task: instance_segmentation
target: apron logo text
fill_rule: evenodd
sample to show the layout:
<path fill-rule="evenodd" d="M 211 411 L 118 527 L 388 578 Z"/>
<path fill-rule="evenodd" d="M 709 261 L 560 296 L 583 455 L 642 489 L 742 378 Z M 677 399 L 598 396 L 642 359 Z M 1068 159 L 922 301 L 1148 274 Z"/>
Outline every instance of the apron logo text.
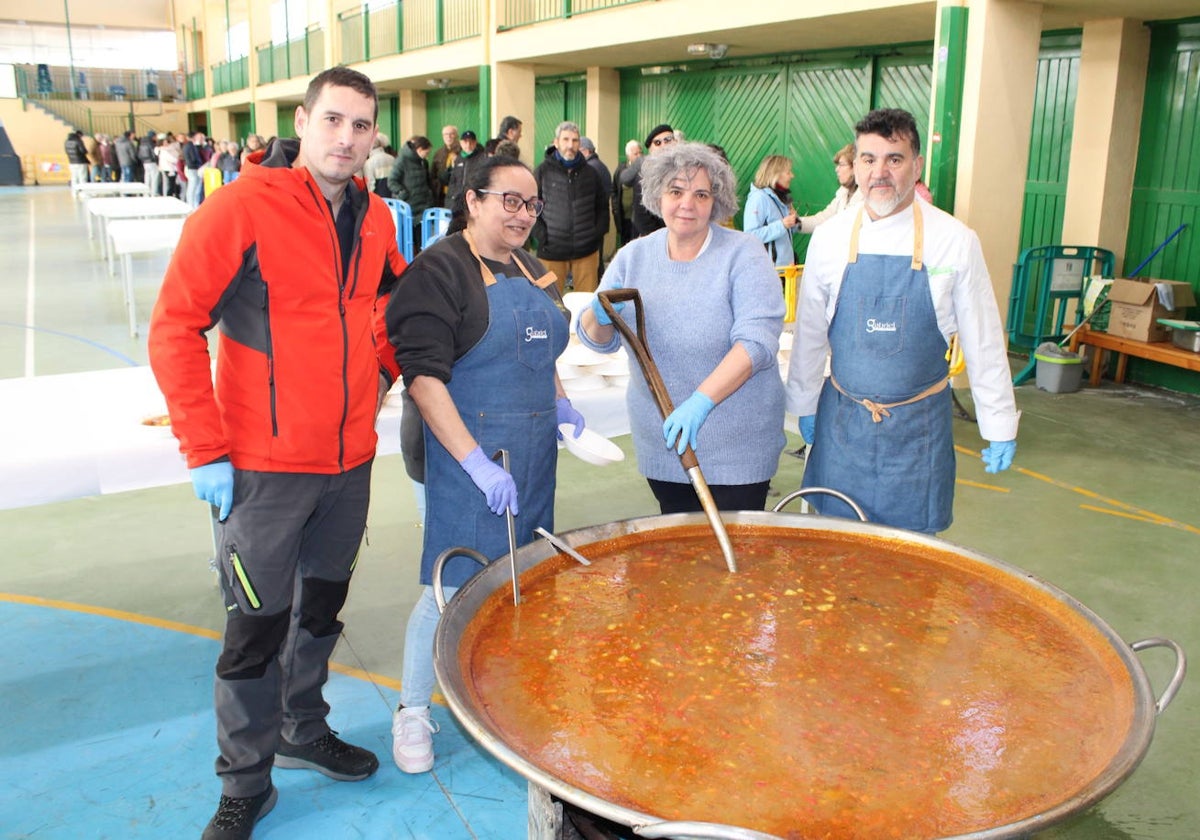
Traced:
<path fill-rule="evenodd" d="M 872 318 L 867 320 L 867 327 L 866 331 L 869 333 L 880 332 L 897 332 L 896 322 L 890 322 L 878 321 Z"/>
<path fill-rule="evenodd" d="M 530 342 L 536 340 L 544 340 L 548 339 L 548 331 L 543 329 L 536 329 L 531 326 L 525 328 L 525 341 Z"/>

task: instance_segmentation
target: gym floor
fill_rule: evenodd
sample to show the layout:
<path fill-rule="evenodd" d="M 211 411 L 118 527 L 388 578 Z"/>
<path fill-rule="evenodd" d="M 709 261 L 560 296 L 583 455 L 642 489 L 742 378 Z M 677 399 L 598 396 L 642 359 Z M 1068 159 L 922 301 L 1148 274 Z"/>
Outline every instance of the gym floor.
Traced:
<path fill-rule="evenodd" d="M 210 538 L 204 511 L 186 483 L 0 511 L 0 624 L 10 641 L 0 682 L 8 722 L 0 772 L 0 832 L 4 838 L 150 838 L 198 836 L 218 801 L 210 679 L 218 648 L 222 610 L 208 561 Z M 987 475 L 975 453 L 983 445 L 970 421 L 954 423 L 959 457 L 955 521 L 943 538 L 1019 566 L 1072 594 L 1128 641 L 1160 636 L 1175 640 L 1195 656 L 1200 649 L 1200 577 L 1191 566 L 1200 556 L 1198 397 L 1107 383 L 1072 394 L 1050 394 L 1027 384 L 1017 390 L 1023 416 L 1015 466 L 1003 475 Z M 256 838 L 514 838 L 526 835 L 526 783 L 473 743 L 444 706 L 438 706 L 437 763 L 432 773 L 407 777 L 390 762 L 390 713 L 397 698 L 405 621 L 414 599 L 422 533 L 400 457 L 377 458 L 367 537 L 343 618 L 346 627 L 329 686 L 332 727 L 381 756 L 381 771 L 366 782 L 343 784 L 306 771 L 278 771 L 279 805 L 257 828 Z M 0 256 L 0 378 L 74 373 L 146 363 L 144 328 L 167 259 L 147 256 L 133 260 L 142 337 L 130 339 L 119 279 L 109 275 L 67 187 L 0 188 L 0 223 L 10 243 Z M 1038 836 L 1055 840 L 1180 840 L 1200 835 L 1195 756 L 1200 754 L 1200 699 L 1188 681 L 1160 718 L 1144 761 L 1116 791 L 1089 811 Z M 627 460 L 601 469 L 559 454 L 557 531 L 657 512 L 651 495 L 636 472 L 629 437 L 621 437 Z M 799 486 L 804 461 L 790 455 L 800 439 L 792 433 L 772 489 L 775 498 Z M 1176 667 L 1171 653 L 1160 649 L 1138 654 L 1158 695 Z M 2 445 L 10 456 L 22 442 L 8 439 Z"/>

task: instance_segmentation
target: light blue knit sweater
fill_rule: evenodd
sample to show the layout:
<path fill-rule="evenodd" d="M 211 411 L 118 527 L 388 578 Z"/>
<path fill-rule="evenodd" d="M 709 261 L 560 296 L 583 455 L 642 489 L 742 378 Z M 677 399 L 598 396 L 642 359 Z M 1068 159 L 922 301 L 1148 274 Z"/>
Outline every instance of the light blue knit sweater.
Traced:
<path fill-rule="evenodd" d="M 668 259 L 666 229 L 633 241 L 619 250 L 605 272 L 599 289 L 635 288 L 640 292 L 648 347 L 675 406 L 683 402 L 738 342 L 751 357 L 754 372 L 747 382 L 713 409 L 699 432 L 696 454 L 708 484 L 735 485 L 768 481 L 776 471 L 784 444 L 784 391 L 776 359 L 785 310 L 780 281 L 760 241 L 747 234 L 711 224 L 711 239 L 705 251 L 688 263 Z M 631 351 L 631 377 L 627 400 L 639 470 L 648 479 L 686 483 L 688 479 L 674 450 L 667 447 L 662 434 L 662 418 Z M 618 335 L 608 345 L 599 345 L 579 330 L 580 341 L 599 352 L 615 352 L 621 344 Z M 632 330 L 637 331 L 633 307 L 628 304 L 621 315 Z"/>

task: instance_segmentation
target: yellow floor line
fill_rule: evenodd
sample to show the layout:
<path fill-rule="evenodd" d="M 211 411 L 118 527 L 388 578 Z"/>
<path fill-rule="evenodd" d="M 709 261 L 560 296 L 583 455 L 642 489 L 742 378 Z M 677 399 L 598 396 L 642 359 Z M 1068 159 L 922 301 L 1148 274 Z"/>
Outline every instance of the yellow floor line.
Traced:
<path fill-rule="evenodd" d="M 1010 488 L 1002 487 L 995 485 L 987 484 L 966 479 L 958 478 L 955 484 L 960 484 L 980 489 L 988 490 L 996 492 L 1008 493 L 1012 492 Z"/>
<path fill-rule="evenodd" d="M 1078 507 L 1082 509 L 1104 514 L 1136 520 L 1150 524 L 1171 526 L 1171 522 L 1145 516 L 1134 513 L 1130 513 L 1122 511 L 1109 509 L 1087 504 L 1082 504 Z"/>
<path fill-rule="evenodd" d="M 1195 534 L 1200 534 L 1200 528 L 1196 527 L 1115 499 L 1110 498 L 1089 490 L 1019 466 L 1013 466 L 1013 471 L 1119 509 L 1123 514 L 1088 505 L 1080 505 L 1083 509 L 1116 515 L 1123 515 L 1131 519 L 1162 525 Z M 957 483 L 984 489 L 1002 489 L 983 484 L 979 484 L 965 479 L 957 479 Z M 954 450 L 962 455 L 975 457 L 979 454 L 974 450 L 955 444 Z"/>
<path fill-rule="evenodd" d="M 106 617 L 162 629 L 185 633 L 217 641 L 221 640 L 221 633 L 202 627 L 121 610 L 40 597 L 0 592 L 0 601 L 58 609 Z M 396 690 L 400 690 L 400 681 L 362 669 L 330 662 L 330 670 L 352 677 Z M 434 700 L 441 701 L 441 697 Z"/>

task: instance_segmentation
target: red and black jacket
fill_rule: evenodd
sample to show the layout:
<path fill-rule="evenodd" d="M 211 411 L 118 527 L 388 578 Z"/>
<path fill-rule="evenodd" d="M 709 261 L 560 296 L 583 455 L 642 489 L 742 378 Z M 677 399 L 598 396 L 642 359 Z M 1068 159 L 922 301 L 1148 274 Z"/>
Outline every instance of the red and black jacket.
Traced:
<path fill-rule="evenodd" d="M 381 369 L 393 380 L 397 373 L 382 321 L 386 298 L 406 264 L 398 251 L 392 217 L 380 198 L 366 192 L 360 179 L 345 194 L 355 214 L 355 247 L 345 272 L 337 231 L 329 206 L 307 169 L 290 166 L 299 150 L 297 140 L 273 141 L 259 165 L 246 165 L 238 179 L 214 191 L 189 218 L 169 267 L 151 319 L 148 347 L 151 366 L 166 399 L 174 432 L 191 468 L 229 457 L 237 469 L 330 474 L 352 469 L 373 458 L 376 443 L 375 414 Z M 206 332 L 218 326 L 215 388 Z"/>

